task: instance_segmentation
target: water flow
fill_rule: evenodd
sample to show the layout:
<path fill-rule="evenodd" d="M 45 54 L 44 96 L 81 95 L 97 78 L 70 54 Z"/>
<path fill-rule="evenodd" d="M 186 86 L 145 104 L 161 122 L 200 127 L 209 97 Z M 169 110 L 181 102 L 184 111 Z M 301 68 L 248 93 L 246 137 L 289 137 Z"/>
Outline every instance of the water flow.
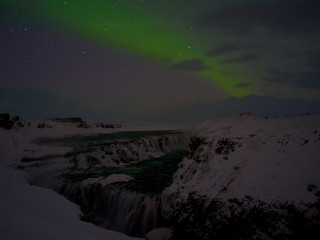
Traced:
<path fill-rule="evenodd" d="M 120 188 L 109 187 L 105 189 L 102 205 L 103 207 L 101 214 L 102 221 L 101 226 L 110 229 L 122 232 L 132 236 L 143 236 L 149 231 L 157 227 L 159 223 L 159 205 L 160 201 L 159 196 L 150 196 L 138 193 L 133 192 Z"/>
<path fill-rule="evenodd" d="M 100 226 L 109 229 L 125 233 L 125 234 L 136 237 L 143 237 L 146 233 L 159 226 L 161 217 L 160 210 L 160 199 L 159 195 L 152 195 L 152 196 L 130 191 L 118 186 L 108 186 L 101 188 L 101 184 L 98 189 L 99 184 L 92 184 L 94 185 L 84 187 L 81 183 L 74 183 L 63 186 L 65 187 L 59 192 L 72 201 L 80 205 L 87 220 L 91 221 Z"/>

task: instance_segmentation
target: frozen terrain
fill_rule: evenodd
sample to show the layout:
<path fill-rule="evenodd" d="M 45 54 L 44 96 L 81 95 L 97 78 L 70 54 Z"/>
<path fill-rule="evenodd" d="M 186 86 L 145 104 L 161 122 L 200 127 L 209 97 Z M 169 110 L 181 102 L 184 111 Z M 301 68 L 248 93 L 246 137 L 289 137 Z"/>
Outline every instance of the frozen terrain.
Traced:
<path fill-rule="evenodd" d="M 0 204 L 0 213 L 1 217 L 0 224 L 0 234 L 2 240 L 22 239 L 43 240 L 50 240 L 63 239 L 67 240 L 74 239 L 93 240 L 104 239 L 123 240 L 138 239 L 129 237 L 123 234 L 97 227 L 92 224 L 80 221 L 79 216 L 81 214 L 80 207 L 51 190 L 30 185 L 27 180 L 30 176 L 6 166 L 0 165 L 0 191 L 1 195 Z"/>
<path fill-rule="evenodd" d="M 320 239 L 320 158 L 320 115 L 307 115 L 291 117 L 265 118 L 246 113 L 235 116 L 214 119 L 198 127 L 191 136 L 184 129 L 175 127 L 123 126 L 115 124 L 88 124 L 79 119 L 59 119 L 31 123 L 15 118 L 7 122 L 0 121 L 0 126 L 1 185 L 1 213 L 3 217 L 0 224 L 1 235 L 8 239 L 58 239 L 78 239 L 133 239 L 128 236 L 102 228 L 112 229 L 136 237 L 144 237 L 149 240 L 168 240 L 173 233 L 174 239 L 184 240 L 231 239 Z M 103 229 L 79 220 L 95 223 Z"/>
<path fill-rule="evenodd" d="M 66 196 L 72 198 L 72 184 L 77 184 L 89 187 L 95 185 L 106 187 L 115 183 L 127 182 L 133 179 L 129 174 L 102 174 L 103 169 L 110 169 L 114 171 L 125 171 L 127 164 L 139 162 L 140 160 L 158 158 L 184 145 L 186 137 L 178 135 L 173 130 L 177 127 L 141 126 L 123 126 L 112 124 L 88 124 L 79 119 L 68 119 L 48 120 L 41 122 L 30 122 L 15 118 L 7 118 L 4 120 L 0 118 L 0 150 L 1 162 L 0 173 L 1 181 L 0 185 L 1 199 L 0 212 L 1 216 L 0 229 L 1 239 L 134 239 L 123 234 L 104 229 L 79 220 L 84 218 L 79 206 L 76 205 L 52 190 L 59 191 L 63 188 Z M 120 219 L 114 229 L 119 230 L 119 223 L 124 219 Z M 73 182 L 77 176 L 81 176 L 79 182 Z M 122 211 L 121 206 L 115 206 L 116 210 Z M 34 184 L 46 187 L 51 189 L 42 188 L 34 185 Z M 86 207 L 80 204 L 82 210 Z M 168 235 L 168 230 L 162 233 Z M 69 174 L 65 178 L 63 174 Z M 20 169 L 15 170 L 9 167 Z M 114 217 L 109 215 L 109 219 Z"/>
<path fill-rule="evenodd" d="M 312 234 L 319 225 L 319 217 L 320 177 L 319 173 L 320 165 L 320 115 L 309 115 L 293 117 L 271 118 L 261 118 L 248 113 L 232 117 L 215 119 L 198 128 L 191 139 L 189 146 L 189 150 L 174 176 L 173 184 L 162 193 L 162 210 L 164 215 L 178 223 L 177 231 L 192 225 L 191 235 L 195 234 L 192 239 L 229 238 L 233 239 L 238 237 L 247 238 L 277 239 L 300 236 L 301 232 Z M 293 221 L 301 222 L 297 227 Z"/>

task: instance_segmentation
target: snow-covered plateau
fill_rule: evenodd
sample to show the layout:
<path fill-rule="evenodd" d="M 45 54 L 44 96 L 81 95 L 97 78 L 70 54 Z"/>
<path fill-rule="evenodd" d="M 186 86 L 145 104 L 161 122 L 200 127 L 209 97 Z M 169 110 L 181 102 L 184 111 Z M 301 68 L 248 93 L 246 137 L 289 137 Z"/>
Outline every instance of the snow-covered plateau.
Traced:
<path fill-rule="evenodd" d="M 247 113 L 235 116 L 213 119 L 200 126 L 190 135 L 185 128 L 174 126 L 123 126 L 116 124 L 88 124 L 77 118 L 47 120 L 42 122 L 30 122 L 4 115 L 0 116 L 0 204 L 0 231 L 1 239 L 133 239 L 138 236 L 150 240 L 260 239 L 320 239 L 320 115 L 306 115 L 290 117 L 264 118 Z M 107 229 L 123 232 L 118 233 Z"/>
<path fill-rule="evenodd" d="M 320 115 L 308 115 L 292 117 L 268 118 L 261 118 L 249 113 L 245 113 L 232 117 L 215 119 L 198 128 L 191 139 L 189 145 L 189 149 L 174 176 L 173 184 L 162 193 L 162 214 L 171 221 L 175 231 L 179 232 L 183 239 L 320 239 L 320 173 Z"/>

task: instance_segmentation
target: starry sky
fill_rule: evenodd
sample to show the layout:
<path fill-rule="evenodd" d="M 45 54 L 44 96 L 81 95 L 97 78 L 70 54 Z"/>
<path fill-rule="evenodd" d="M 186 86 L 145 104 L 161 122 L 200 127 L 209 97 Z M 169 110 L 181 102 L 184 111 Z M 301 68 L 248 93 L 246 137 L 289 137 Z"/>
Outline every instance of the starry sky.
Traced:
<path fill-rule="evenodd" d="M 198 122 L 211 117 L 249 111 L 262 115 L 281 115 L 307 113 L 320 113 L 320 1 L 310 0 L 173 0 L 1 0 L 0 5 L 0 112 L 5 112 L 31 119 L 41 119 L 51 117 L 79 116 L 91 121 L 131 123 Z"/>

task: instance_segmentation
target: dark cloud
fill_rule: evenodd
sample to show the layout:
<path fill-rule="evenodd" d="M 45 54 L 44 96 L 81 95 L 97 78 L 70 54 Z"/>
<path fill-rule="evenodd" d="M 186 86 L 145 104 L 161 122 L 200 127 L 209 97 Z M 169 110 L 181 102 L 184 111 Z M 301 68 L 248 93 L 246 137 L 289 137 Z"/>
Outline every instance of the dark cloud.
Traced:
<path fill-rule="evenodd" d="M 320 2 L 313 0 L 284 0 L 280 1 L 248 1 L 244 3 L 235 4 L 220 8 L 216 8 L 199 16 L 196 23 L 200 26 L 225 30 L 230 30 L 236 32 L 250 32 L 256 28 L 263 27 L 279 32 L 294 33 L 317 32 L 320 28 Z"/>
<path fill-rule="evenodd" d="M 173 65 L 172 66 L 173 70 L 174 69 L 185 71 L 200 71 L 208 69 L 210 69 L 209 67 L 205 65 L 203 61 L 200 59 L 195 59 L 193 60 L 188 60 L 179 62 Z"/>
<path fill-rule="evenodd" d="M 275 68 L 273 68 L 269 70 L 269 72 L 270 76 L 263 79 L 270 82 L 279 83 L 285 83 L 293 85 L 297 87 L 299 87 L 309 89 L 320 89 L 320 70 L 318 69 L 311 71 L 283 71 L 279 69 Z"/>
<path fill-rule="evenodd" d="M 208 56 L 213 56 L 222 55 L 230 53 L 233 53 L 238 51 L 242 51 L 256 49 L 260 46 L 256 44 L 221 44 L 223 45 L 219 45 L 212 50 L 207 53 Z"/>
<path fill-rule="evenodd" d="M 234 86 L 237 88 L 245 88 L 251 86 L 251 83 L 243 82 L 239 83 Z"/>
<path fill-rule="evenodd" d="M 238 57 L 230 58 L 222 61 L 221 63 L 224 64 L 236 63 L 249 62 L 259 59 L 259 55 L 255 53 L 247 53 L 243 54 Z"/>

